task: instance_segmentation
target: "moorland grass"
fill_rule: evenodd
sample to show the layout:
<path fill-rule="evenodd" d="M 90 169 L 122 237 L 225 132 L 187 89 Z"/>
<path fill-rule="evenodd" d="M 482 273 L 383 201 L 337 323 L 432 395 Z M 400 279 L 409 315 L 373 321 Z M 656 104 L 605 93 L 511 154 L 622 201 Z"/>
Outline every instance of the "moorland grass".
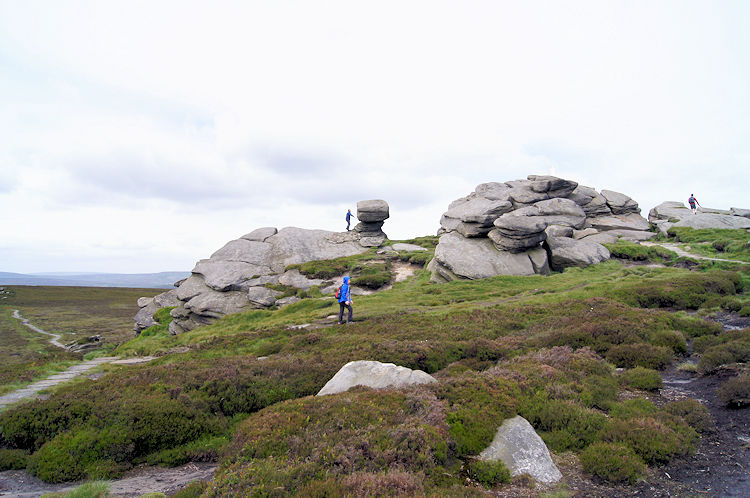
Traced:
<path fill-rule="evenodd" d="M 684 227 L 673 227 L 668 230 L 669 237 L 678 242 L 690 245 L 690 251 L 704 256 L 750 262 L 750 235 L 747 230 L 731 229 L 695 229 Z"/>
<path fill-rule="evenodd" d="M 466 493 L 461 466 L 488 445 L 502 420 L 519 413 L 528 419 L 554 451 L 581 451 L 594 443 L 608 442 L 628 447 L 648 463 L 659 463 L 690 450 L 695 432 L 680 414 L 658 410 L 617 417 L 613 414 L 628 412 L 617 401 L 618 381 L 613 372 L 614 350 L 624 362 L 645 352 L 659 352 L 655 360 L 659 367 L 683 352 L 680 339 L 717 335 L 717 325 L 673 310 L 689 308 L 694 299 L 737 294 L 744 289 L 734 271 L 691 272 L 681 268 L 626 268 L 614 261 L 585 269 L 573 269 L 548 277 L 498 277 L 481 281 L 432 284 L 426 271 L 386 292 L 355 298 L 356 323 L 346 327 L 326 326 L 325 318 L 336 311 L 333 298 L 309 298 L 277 310 L 257 310 L 225 317 L 214 324 L 173 337 L 167 333 L 168 311 L 157 314 L 160 323 L 116 350 L 119 355 L 166 353 L 178 347 L 187 352 L 167 354 L 148 364 L 129 367 L 107 366 L 108 374 L 96 381 L 85 379 L 56 391 L 50 398 L 21 405 L 0 415 L 0 446 L 30 451 L 27 469 L 46 480 L 113 477 L 139 462 L 175 465 L 193 459 L 223 459 L 224 467 L 207 490 L 208 496 L 235 493 L 262 494 L 279 488 L 287 492 L 345 494 L 361 488 L 382 494 L 408 488 L 417 494 Z M 360 389 L 320 399 L 312 397 L 348 360 L 379 360 L 434 373 L 440 384 L 412 393 Z M 646 289 L 672 298 L 669 310 L 653 309 L 636 299 Z M 654 447 L 628 433 L 649 428 L 658 434 Z M 287 327 L 306 323 L 320 324 L 314 329 Z"/>

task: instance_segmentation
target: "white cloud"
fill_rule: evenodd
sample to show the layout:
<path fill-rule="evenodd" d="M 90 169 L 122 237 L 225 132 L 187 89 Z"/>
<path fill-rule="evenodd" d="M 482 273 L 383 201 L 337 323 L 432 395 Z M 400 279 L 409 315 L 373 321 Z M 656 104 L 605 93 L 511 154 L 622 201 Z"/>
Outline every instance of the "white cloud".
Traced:
<path fill-rule="evenodd" d="M 235 2 L 32 1 L 0 3 L 0 165 L 0 202 L 13 208 L 0 213 L 5 242 L 0 257 L 8 271 L 63 270 L 66 257 L 80 265 L 114 266 L 107 270 L 154 271 L 167 261 L 187 267 L 225 242 L 261 225 L 342 229 L 342 213 L 362 198 L 384 198 L 392 205 L 385 231 L 397 239 L 434 232 L 448 203 L 486 181 L 504 181 L 549 172 L 598 188 L 614 189 L 632 195 L 645 210 L 666 199 L 682 200 L 693 191 L 705 206 L 745 205 L 750 166 L 750 56 L 750 7 L 744 2 L 460 2 Z"/>

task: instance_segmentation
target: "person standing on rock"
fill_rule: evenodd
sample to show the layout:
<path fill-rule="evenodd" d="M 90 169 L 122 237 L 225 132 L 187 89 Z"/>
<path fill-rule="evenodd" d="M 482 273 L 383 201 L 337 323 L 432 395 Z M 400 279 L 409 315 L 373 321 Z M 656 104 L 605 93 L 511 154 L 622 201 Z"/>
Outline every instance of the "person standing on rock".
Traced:
<path fill-rule="evenodd" d="M 343 318 L 344 308 L 348 309 L 347 323 L 353 322 L 353 312 L 351 296 L 351 289 L 349 283 L 350 277 L 347 276 L 343 278 L 343 283 L 339 290 L 338 299 L 340 310 L 338 318 L 338 324 L 343 324 Z"/>
<path fill-rule="evenodd" d="M 346 218 L 347 225 L 346 230 L 349 231 L 350 231 L 350 225 L 352 214 L 350 209 L 347 211 Z"/>
<path fill-rule="evenodd" d="M 688 200 L 688 202 L 693 213 L 693 214 L 697 214 L 697 210 L 696 205 L 700 206 L 700 204 L 694 196 L 695 195 L 691 194 Z"/>

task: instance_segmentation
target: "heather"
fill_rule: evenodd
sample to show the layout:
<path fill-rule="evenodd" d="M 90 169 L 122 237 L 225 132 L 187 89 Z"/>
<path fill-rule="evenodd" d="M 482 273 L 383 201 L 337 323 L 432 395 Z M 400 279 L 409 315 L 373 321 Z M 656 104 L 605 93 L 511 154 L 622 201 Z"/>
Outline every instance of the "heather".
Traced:
<path fill-rule="evenodd" d="M 150 363 L 131 367 L 103 366 L 100 378 L 81 380 L 56 390 L 46 399 L 22 404 L 0 413 L 0 460 L 5 468 L 22 468 L 47 481 L 112 478 L 139 464 L 177 465 L 191 461 L 219 461 L 221 468 L 204 492 L 207 496 L 222 495 L 465 495 L 503 486 L 510 479 L 503 466 L 478 464 L 475 457 L 487 446 L 502 420 L 519 414 L 529 420 L 553 452 L 575 454 L 589 473 L 612 482 L 632 483 L 645 474 L 646 465 L 660 465 L 693 450 L 700 434 L 711 423 L 701 404 L 655 406 L 646 399 L 647 393 L 660 388 L 660 371 L 684 359 L 691 346 L 704 357 L 700 370 L 708 374 L 727 361 L 745 362 L 746 333 L 722 331 L 720 325 L 690 313 L 712 299 L 744 299 L 746 276 L 732 270 L 634 266 L 612 261 L 584 269 L 573 268 L 549 277 L 505 277 L 440 284 L 429 283 L 426 270 L 377 294 L 355 297 L 355 323 L 340 328 L 329 319 L 338 309 L 332 298 L 308 293 L 307 298 L 277 310 L 254 310 L 225 317 L 216 323 L 176 336 L 168 335 L 169 309 L 156 313 L 158 324 L 117 348 L 119 355 L 160 355 Z M 438 385 L 401 391 L 360 389 L 321 398 L 313 396 L 344 364 L 360 358 L 392 363 L 434 374 Z M 396 261 L 369 259 L 359 269 L 374 268 L 373 276 Z M 743 398 L 743 383 L 727 387 L 728 404 Z M 299 271 L 320 272 L 341 262 L 330 262 Z M 403 253 L 397 258 L 404 262 L 421 253 Z"/>

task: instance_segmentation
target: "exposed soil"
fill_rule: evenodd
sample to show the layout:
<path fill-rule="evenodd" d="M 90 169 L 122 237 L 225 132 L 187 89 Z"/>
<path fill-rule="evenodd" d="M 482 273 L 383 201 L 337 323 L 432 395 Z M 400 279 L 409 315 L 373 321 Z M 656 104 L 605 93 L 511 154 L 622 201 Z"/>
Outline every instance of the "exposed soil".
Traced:
<path fill-rule="evenodd" d="M 218 466 L 214 463 L 190 463 L 183 466 L 174 468 L 152 467 L 145 467 L 133 469 L 122 478 L 110 482 L 110 492 L 112 496 L 123 497 L 137 497 L 150 492 L 160 492 L 170 496 L 196 480 L 209 480 Z M 0 496 L 9 496 L 27 498 L 35 498 L 49 492 L 67 492 L 75 488 L 80 483 L 49 484 L 29 475 L 24 471 L 6 471 L 0 473 Z"/>

